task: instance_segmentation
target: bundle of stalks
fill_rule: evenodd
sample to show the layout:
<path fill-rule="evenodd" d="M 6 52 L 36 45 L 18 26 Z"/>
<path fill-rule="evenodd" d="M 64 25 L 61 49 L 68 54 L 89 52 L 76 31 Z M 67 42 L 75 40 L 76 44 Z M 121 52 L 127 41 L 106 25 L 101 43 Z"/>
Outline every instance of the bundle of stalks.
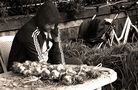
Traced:
<path fill-rule="evenodd" d="M 88 65 L 96 65 L 100 63 L 102 63 L 103 67 L 106 67 L 114 69 L 117 73 L 118 74 L 118 78 L 117 81 L 112 84 L 115 90 L 138 90 L 138 42 L 134 43 L 128 43 L 124 45 L 116 46 L 109 48 L 100 49 L 92 48 L 88 47 L 81 42 L 70 42 L 63 45 L 64 49 L 65 57 L 66 59 L 71 58 L 75 59 L 76 58 L 82 60 L 83 62 L 84 63 Z M 109 89 L 110 88 L 106 89 L 109 90 Z"/>

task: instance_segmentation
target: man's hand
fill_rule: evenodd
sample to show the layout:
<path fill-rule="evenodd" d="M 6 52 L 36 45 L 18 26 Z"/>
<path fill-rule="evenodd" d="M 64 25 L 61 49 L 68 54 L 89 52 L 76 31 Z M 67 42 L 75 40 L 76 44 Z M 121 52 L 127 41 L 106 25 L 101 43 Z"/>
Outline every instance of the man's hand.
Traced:
<path fill-rule="evenodd" d="M 53 39 L 54 39 L 55 42 L 58 42 L 59 40 L 59 30 L 57 26 L 58 25 L 55 25 L 55 29 L 53 30 L 51 30 L 51 34 Z"/>

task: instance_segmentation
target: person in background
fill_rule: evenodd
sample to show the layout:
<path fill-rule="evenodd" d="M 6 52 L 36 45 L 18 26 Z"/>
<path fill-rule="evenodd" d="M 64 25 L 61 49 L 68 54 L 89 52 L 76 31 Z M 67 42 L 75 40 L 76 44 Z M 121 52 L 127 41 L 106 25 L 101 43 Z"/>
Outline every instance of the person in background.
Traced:
<path fill-rule="evenodd" d="M 40 61 L 45 61 L 52 64 L 61 64 L 59 63 L 65 64 L 64 59 L 62 51 L 60 44 L 60 40 L 58 36 L 59 36 L 58 25 L 61 21 L 60 13 L 58 11 L 55 5 L 49 0 L 47 0 L 38 10 L 38 11 L 35 16 L 24 25 L 21 28 L 16 34 L 12 44 L 11 50 L 9 55 L 8 64 L 8 70 L 11 70 L 11 68 L 14 62 L 24 62 L 27 60 L 33 61 L 37 61 L 42 62 Z"/>
<path fill-rule="evenodd" d="M 78 40 L 83 40 L 85 44 L 91 47 L 92 47 L 102 42 L 106 42 L 102 39 L 103 34 L 105 33 L 108 25 L 107 26 L 104 19 L 96 18 L 94 19 L 84 20 L 81 24 L 79 28 L 78 36 Z"/>

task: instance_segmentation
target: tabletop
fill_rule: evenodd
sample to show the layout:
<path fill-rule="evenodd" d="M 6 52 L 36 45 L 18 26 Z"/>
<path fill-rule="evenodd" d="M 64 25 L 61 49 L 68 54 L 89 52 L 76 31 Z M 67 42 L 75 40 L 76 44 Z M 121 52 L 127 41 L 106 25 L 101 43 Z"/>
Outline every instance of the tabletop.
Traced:
<path fill-rule="evenodd" d="M 117 79 L 117 73 L 113 70 L 108 68 L 102 67 L 100 67 L 96 69 L 103 71 L 104 73 L 99 77 L 98 78 L 85 81 L 83 84 L 71 85 L 67 86 L 63 85 L 47 85 L 39 87 L 37 87 L 37 84 L 32 86 L 28 86 L 26 85 L 22 86 L 18 85 L 22 82 L 18 82 L 21 81 L 23 78 L 23 76 L 17 75 L 12 72 L 8 72 L 6 73 L 0 74 L 0 90 L 92 90 L 103 87 L 104 86 L 113 82 Z"/>

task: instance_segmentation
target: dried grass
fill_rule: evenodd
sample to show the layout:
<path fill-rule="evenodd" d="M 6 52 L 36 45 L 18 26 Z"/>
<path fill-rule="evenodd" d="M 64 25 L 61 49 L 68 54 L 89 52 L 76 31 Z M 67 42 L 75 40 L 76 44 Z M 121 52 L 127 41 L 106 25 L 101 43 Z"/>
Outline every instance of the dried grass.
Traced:
<path fill-rule="evenodd" d="M 81 42 L 71 42 L 71 41 L 63 45 L 65 56 L 66 59 L 70 58 L 77 59 L 81 60 L 84 63 L 88 65 L 96 65 L 100 63 L 102 63 L 103 66 L 106 67 L 114 69 L 117 73 L 118 74 L 118 78 L 116 82 L 113 83 L 113 86 L 115 90 L 138 90 L 138 42 L 136 43 L 128 43 L 124 45 L 116 46 L 109 48 L 99 49 L 91 48 L 85 45 Z M 109 90 L 108 88 L 107 90 Z"/>

